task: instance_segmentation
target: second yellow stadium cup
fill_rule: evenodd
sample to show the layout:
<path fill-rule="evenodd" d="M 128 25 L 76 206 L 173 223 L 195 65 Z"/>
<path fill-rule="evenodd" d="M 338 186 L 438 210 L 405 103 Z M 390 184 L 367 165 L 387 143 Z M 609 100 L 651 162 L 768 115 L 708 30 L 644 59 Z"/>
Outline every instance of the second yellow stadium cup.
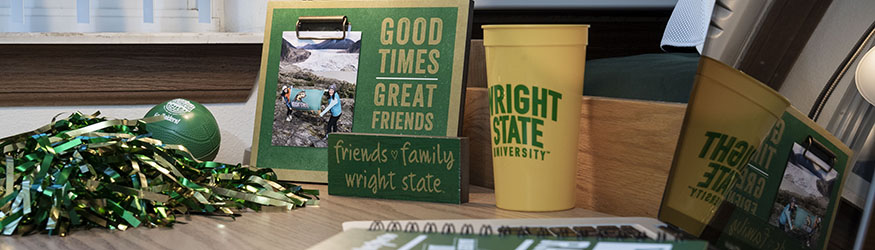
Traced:
<path fill-rule="evenodd" d="M 728 192 L 735 185 L 737 173 L 745 167 L 751 156 L 770 131 L 789 105 L 788 100 L 770 88 L 751 77 L 731 67 L 713 59 L 703 56 L 700 61 L 695 83 L 687 109 L 670 173 L 670 181 L 667 185 L 659 218 L 664 221 L 670 221 L 688 232 L 698 236 L 714 215 Z"/>
<path fill-rule="evenodd" d="M 575 203 L 575 183 L 581 100 L 582 94 L 586 49 L 589 25 L 483 25 L 489 95 L 493 165 L 496 203 L 499 208 L 522 211 L 555 211 L 573 208 Z"/>

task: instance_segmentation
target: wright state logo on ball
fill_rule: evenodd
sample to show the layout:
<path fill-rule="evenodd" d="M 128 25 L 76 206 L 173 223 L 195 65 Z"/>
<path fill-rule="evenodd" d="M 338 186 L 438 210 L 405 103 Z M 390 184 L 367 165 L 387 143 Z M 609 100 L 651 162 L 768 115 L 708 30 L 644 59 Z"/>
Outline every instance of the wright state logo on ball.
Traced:
<path fill-rule="evenodd" d="M 194 104 L 187 100 L 179 98 L 167 102 L 164 106 L 165 111 L 170 112 L 168 113 L 179 115 L 190 112 L 195 108 Z"/>

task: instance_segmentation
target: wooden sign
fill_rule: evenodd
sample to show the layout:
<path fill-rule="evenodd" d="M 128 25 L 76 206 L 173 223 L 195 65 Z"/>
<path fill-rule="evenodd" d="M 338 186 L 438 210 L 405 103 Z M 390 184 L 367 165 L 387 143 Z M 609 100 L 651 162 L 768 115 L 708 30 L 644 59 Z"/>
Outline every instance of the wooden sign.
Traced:
<path fill-rule="evenodd" d="M 473 2 L 469 0 L 442 0 L 420 1 L 377 0 L 373 1 L 269 1 L 256 110 L 251 162 L 257 167 L 274 168 L 280 180 L 326 183 L 327 155 L 330 149 L 325 139 L 327 134 L 337 132 L 420 135 L 427 136 L 459 136 L 464 93 L 464 70 Z"/>
<path fill-rule="evenodd" d="M 328 191 L 330 195 L 352 196 L 406 200 L 452 203 L 462 203 L 468 201 L 468 151 L 467 138 L 457 137 L 415 136 L 370 134 L 358 133 L 331 133 L 328 137 Z"/>

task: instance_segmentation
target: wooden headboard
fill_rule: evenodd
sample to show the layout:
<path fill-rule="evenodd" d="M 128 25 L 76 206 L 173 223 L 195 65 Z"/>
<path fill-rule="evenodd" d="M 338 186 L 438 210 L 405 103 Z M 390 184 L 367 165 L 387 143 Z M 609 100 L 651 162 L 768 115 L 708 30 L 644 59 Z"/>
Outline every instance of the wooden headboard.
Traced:
<path fill-rule="evenodd" d="M 578 146 L 577 195 L 577 207 L 585 208 L 620 216 L 637 216 L 656 217 L 681 127 L 686 105 L 681 104 L 593 97 L 584 96 L 581 108 L 580 133 Z M 490 135 L 488 111 L 487 92 L 485 88 L 467 88 L 463 135 L 470 138 L 471 184 L 480 186 L 493 187 Z"/>

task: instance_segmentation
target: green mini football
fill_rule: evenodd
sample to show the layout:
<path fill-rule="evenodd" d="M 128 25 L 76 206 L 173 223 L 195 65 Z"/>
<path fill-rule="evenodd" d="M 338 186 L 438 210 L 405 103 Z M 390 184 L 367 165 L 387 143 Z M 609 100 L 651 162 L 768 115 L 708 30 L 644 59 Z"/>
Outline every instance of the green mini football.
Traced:
<path fill-rule="evenodd" d="M 177 98 L 157 105 L 147 112 L 146 117 L 157 116 L 163 116 L 165 120 L 158 122 L 150 123 L 146 125 L 147 131 L 151 133 L 153 138 L 160 140 L 165 144 L 177 144 L 185 146 L 197 159 L 205 161 L 210 161 L 214 159 L 219 151 L 220 143 L 220 131 L 216 120 L 209 110 L 199 103 L 181 98 Z"/>

